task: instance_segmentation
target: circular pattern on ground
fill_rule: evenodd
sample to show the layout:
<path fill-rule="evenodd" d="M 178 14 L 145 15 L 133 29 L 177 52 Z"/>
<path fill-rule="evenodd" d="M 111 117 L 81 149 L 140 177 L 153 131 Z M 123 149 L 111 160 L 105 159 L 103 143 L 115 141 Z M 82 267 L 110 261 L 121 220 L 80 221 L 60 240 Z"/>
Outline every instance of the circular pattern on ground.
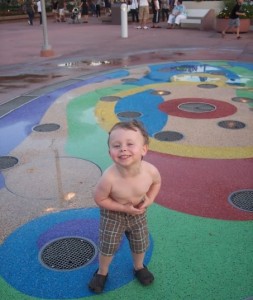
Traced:
<path fill-rule="evenodd" d="M 52 123 L 48 124 L 43 124 L 37 125 L 34 127 L 33 128 L 34 131 L 39 132 L 50 132 L 58 130 L 60 127 L 60 125 Z"/>
<path fill-rule="evenodd" d="M 57 239 L 46 244 L 39 254 L 39 257 L 42 264 L 47 267 L 54 270 L 71 270 L 79 268 L 91 263 L 97 254 L 97 247 L 92 241 L 85 238 L 75 237 L 62 237 L 64 238 Z"/>
<path fill-rule="evenodd" d="M 0 170 L 3 170 L 11 168 L 17 164 L 18 163 L 18 159 L 16 157 L 10 156 L 0 156 Z"/>
<path fill-rule="evenodd" d="M 171 116 L 175 116 L 183 118 L 202 119 L 211 119 L 225 117 L 235 114 L 237 110 L 235 106 L 229 103 L 224 102 L 212 99 L 198 98 L 185 98 L 181 99 L 174 99 L 170 101 L 166 101 L 159 105 L 159 109 L 167 114 Z M 182 105 L 184 108 L 187 104 L 188 107 L 204 107 L 202 106 L 213 108 L 209 110 L 201 110 L 201 114 L 200 111 L 196 111 L 196 109 L 193 111 L 182 109 Z"/>
<path fill-rule="evenodd" d="M 253 190 L 239 190 L 241 191 L 236 191 L 229 196 L 229 202 L 235 207 L 244 211 L 251 212 L 253 212 Z"/>
<path fill-rule="evenodd" d="M 94 187 L 101 175 L 101 171 L 98 166 L 91 162 L 86 160 L 70 157 L 59 157 L 55 156 L 50 158 L 46 157 L 39 157 L 33 158 L 29 161 L 20 165 L 18 169 L 11 169 L 6 176 L 5 183 L 9 191 L 23 198 L 37 200 L 52 200 L 52 206 L 56 205 L 61 198 L 63 202 L 73 201 L 72 202 L 74 206 L 82 203 L 83 195 L 85 196 L 87 203 L 93 204 L 92 188 Z M 69 193 L 73 193 L 73 197 L 69 200 L 68 198 Z M 21 176 L 23 181 L 19 184 Z"/>
<path fill-rule="evenodd" d="M 224 141 L 219 153 L 210 144 L 205 146 L 211 155 L 201 159 L 202 146 L 192 158 L 194 141 L 190 140 L 182 123 L 186 123 L 195 136 L 199 135 L 196 127 L 192 127 L 197 118 L 176 117 L 180 122 L 176 124 L 177 129 L 185 135 L 188 142 L 182 152 L 178 143 L 167 143 L 176 150 L 172 153 L 161 153 L 162 142 L 148 154 L 147 159 L 158 167 L 162 174 L 163 186 L 157 200 L 163 206 L 155 205 L 151 208 L 150 229 L 155 233 L 156 251 L 156 260 L 150 262 L 159 282 L 164 283 L 165 289 L 149 289 L 141 293 L 147 299 L 154 299 L 168 294 L 167 283 L 171 283 L 169 292 L 176 292 L 181 299 L 192 287 L 192 282 L 198 282 L 199 274 L 210 279 L 201 281 L 198 292 L 200 296 L 205 294 L 207 299 L 212 299 L 214 289 L 218 298 L 235 297 L 242 298 L 241 290 L 246 295 L 252 295 L 252 286 L 250 280 L 251 271 L 249 262 L 252 256 L 251 230 L 252 224 L 248 222 L 227 222 L 211 219 L 252 220 L 252 214 L 231 207 L 227 200 L 228 195 L 239 189 L 252 188 L 252 148 L 248 147 L 248 154 L 243 156 L 242 151 L 249 143 L 249 139 L 245 138 L 246 143 L 234 148 L 228 143 L 227 135 L 236 134 L 241 131 L 221 131 L 219 143 Z M 135 86 L 119 85 L 119 72 L 106 76 L 96 77 L 96 82 L 113 79 L 115 84 L 110 88 L 94 88 L 94 92 L 87 92 L 88 80 L 81 83 L 83 87 L 81 96 L 77 98 L 76 86 L 70 87 L 53 94 L 67 93 L 73 87 L 73 95 L 68 94 L 69 104 L 67 108 L 68 139 L 65 151 L 76 156 L 88 158 L 104 170 L 111 162 L 106 155 L 107 132 L 113 122 L 120 120 L 116 117 L 118 111 L 124 112 L 126 107 L 119 107 L 117 101 L 125 97 L 131 97 L 136 94 L 134 101 L 129 103 L 138 105 L 139 109 L 127 107 L 128 111 L 141 111 L 141 107 L 145 107 L 145 113 L 140 118 L 145 121 L 150 133 L 154 134 L 163 130 L 170 130 L 173 125 L 173 116 L 158 111 L 159 103 L 184 98 L 183 92 L 190 92 L 193 84 L 188 82 L 172 83 L 173 73 L 195 72 L 196 77 L 200 77 L 198 71 L 204 64 L 206 73 L 227 75 L 226 80 L 218 76 L 215 81 L 220 88 L 212 89 L 221 92 L 220 101 L 231 101 L 234 95 L 244 93 L 244 89 L 237 91 L 227 87 L 227 83 L 243 80 L 239 73 L 243 68 L 244 78 L 252 69 L 252 65 L 247 66 L 241 62 L 211 62 L 210 64 L 197 62 L 191 63 L 189 67 L 182 68 L 182 63 L 178 63 L 149 66 L 150 72 L 145 70 L 143 78 L 138 78 Z M 8 258 L 1 263 L 1 274 L 5 280 L 2 284 L 10 295 L 18 299 L 25 294 L 45 298 L 83 297 L 86 284 L 97 267 L 95 261 L 86 267 L 76 271 L 68 277 L 65 272 L 57 272 L 47 273 L 38 262 L 38 252 L 46 243 L 66 235 L 73 236 L 73 232 L 79 236 L 95 238 L 93 229 L 98 227 L 98 214 L 92 215 L 93 209 L 85 209 L 76 214 L 77 210 L 68 211 L 37 219 L 21 227 L 7 238 L 0 248 L 0 256 Z M 119 252 L 117 267 L 113 267 L 112 277 L 106 291 L 111 290 L 111 283 L 123 278 L 122 269 L 127 269 L 126 276 L 132 276 L 131 264 L 125 254 L 130 252 L 128 246 L 123 253 Z M 134 299 L 138 293 L 138 287 L 117 285 L 122 288 L 109 294 L 112 299 L 126 298 Z M 250 102 L 233 103 L 237 109 L 238 119 L 242 120 Z M 172 93 L 161 98 L 149 98 L 153 90 L 167 90 L 171 82 Z M 227 289 L 217 290 L 218 279 L 217 274 L 222 274 L 222 280 L 227 283 Z M 100 96 L 109 97 L 115 94 L 121 94 L 104 101 L 100 101 Z M 100 115 L 99 109 L 100 102 L 107 106 Z M 42 100 L 43 104 L 51 98 L 46 95 Z M 203 119 L 203 128 L 209 124 L 207 119 Z M 39 282 L 35 283 L 35 274 L 39 274 Z M 239 156 L 228 156 L 234 150 Z M 201 249 L 201 255 L 196 255 L 196 249 Z M 219 256 L 210 256 L 209 253 L 219 253 Z M 199 98 L 198 90 L 192 98 Z M 36 113 L 38 101 L 33 106 Z M 200 135 L 204 144 L 206 136 Z M 209 119 L 217 126 L 217 120 Z M 210 79 L 206 76 L 198 79 Z M 214 131 L 209 130 L 210 137 Z M 233 259 L 232 265 L 228 257 Z M 164 74 L 161 78 L 157 73 Z M 173 85 L 179 85 L 176 90 Z M 169 233 L 167 228 L 173 228 Z M 206 265 L 204 269 L 198 266 Z M 239 281 L 241 289 L 237 288 Z M 149 104 L 154 100 L 155 105 Z M 242 267 L 246 272 L 241 273 Z M 160 72 L 161 68 L 167 72 Z M 148 117 L 151 111 L 152 118 Z M 15 178 L 21 180 L 22 176 Z M 92 232 L 87 232 L 88 227 Z M 247 132 L 245 127 L 243 134 Z M 182 251 L 178 252 L 178 246 Z"/>
<path fill-rule="evenodd" d="M 9 236 L 1 247 L 0 252 L 1 256 L 6 258 L 1 264 L 1 275 L 11 286 L 26 295 L 46 299 L 65 299 L 87 297 L 92 295 L 87 286 L 98 265 L 98 256 L 87 265 L 70 271 L 66 270 L 53 270 L 46 267 L 39 261 L 38 255 L 47 245 L 56 240 L 68 237 L 72 237 L 87 239 L 98 245 L 99 221 L 99 208 L 87 208 L 89 209 L 69 210 L 55 213 L 38 218 L 20 227 Z M 128 267 L 132 265 L 132 257 L 126 237 L 123 240 L 110 268 L 110 280 L 106 286 L 105 292 L 111 291 L 123 286 L 134 279 L 132 270 Z M 152 254 L 153 244 L 151 237 L 151 243 L 145 258 L 145 264 L 149 263 Z M 84 278 L 87 280 L 86 286 L 83 282 Z M 125 272 L 122 277 L 122 268 Z M 76 284 L 82 281 L 82 285 Z M 39 273 L 39 277 L 34 275 Z M 75 288 L 69 288 L 70 286 Z"/>

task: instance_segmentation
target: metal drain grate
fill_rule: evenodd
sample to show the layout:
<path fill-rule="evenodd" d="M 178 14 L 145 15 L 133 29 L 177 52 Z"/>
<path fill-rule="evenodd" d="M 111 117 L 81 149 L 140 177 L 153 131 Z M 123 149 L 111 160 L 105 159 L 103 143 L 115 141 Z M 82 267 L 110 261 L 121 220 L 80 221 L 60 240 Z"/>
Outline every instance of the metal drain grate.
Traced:
<path fill-rule="evenodd" d="M 105 96 L 100 98 L 101 101 L 110 102 L 116 102 L 120 100 L 121 100 L 121 98 L 117 96 Z"/>
<path fill-rule="evenodd" d="M 156 95 L 161 95 L 159 96 L 167 95 L 171 94 L 171 92 L 163 90 L 155 90 L 157 91 L 152 91 L 151 94 Z"/>
<path fill-rule="evenodd" d="M 216 108 L 214 105 L 213 105 L 206 103 L 201 103 L 195 102 L 197 103 L 191 102 L 193 103 L 184 103 L 179 105 L 178 108 L 183 111 L 189 112 L 200 113 L 211 112 L 217 109 Z"/>
<path fill-rule="evenodd" d="M 18 163 L 18 159 L 12 156 L 1 156 L 0 159 L 0 170 L 2 170 L 7 169 L 12 167 Z"/>
<path fill-rule="evenodd" d="M 199 88 L 203 88 L 208 89 L 217 88 L 217 85 L 213 84 L 199 84 L 198 86 Z"/>
<path fill-rule="evenodd" d="M 241 190 L 233 193 L 229 196 L 228 201 L 235 207 L 241 210 L 249 212 L 253 212 L 253 190 Z"/>
<path fill-rule="evenodd" d="M 232 129 L 241 129 L 245 127 L 246 125 L 242 122 L 237 121 L 233 120 L 228 120 L 226 121 L 222 121 L 218 122 L 218 126 L 223 127 L 221 128 Z"/>
<path fill-rule="evenodd" d="M 39 132 L 50 132 L 58 130 L 60 127 L 60 125 L 53 123 L 47 123 L 49 124 L 44 124 L 38 125 L 33 128 L 34 131 Z"/>
<path fill-rule="evenodd" d="M 253 103 L 253 98 L 241 97 L 234 97 L 233 96 L 232 101 L 244 103 Z"/>
<path fill-rule="evenodd" d="M 127 118 L 131 119 L 140 117 L 142 114 L 138 112 L 131 111 L 127 111 L 125 112 L 121 112 L 116 115 L 120 118 Z"/>
<path fill-rule="evenodd" d="M 188 73 L 197 72 L 198 68 L 198 66 L 194 65 L 175 65 L 177 66 L 165 67 L 157 71 L 162 72 L 172 72 L 170 71 L 184 72 Z M 181 55 L 182 55 L 182 53 L 178 53 Z"/>
<path fill-rule="evenodd" d="M 72 270 L 86 265 L 90 263 L 95 257 L 97 253 L 96 246 L 89 240 L 81 238 L 75 237 L 66 237 L 68 238 L 63 238 L 55 240 L 49 244 L 48 244 L 41 250 L 40 255 L 40 259 L 43 264 L 47 267 L 56 270 Z"/>
<path fill-rule="evenodd" d="M 126 83 L 130 83 L 138 81 L 140 79 L 134 78 L 125 78 L 121 80 L 122 82 Z"/>
<path fill-rule="evenodd" d="M 157 133 L 154 135 L 155 140 L 156 139 L 162 141 L 177 141 L 182 139 L 183 138 L 183 134 L 179 133 L 180 132 L 168 131 L 165 131 Z"/>

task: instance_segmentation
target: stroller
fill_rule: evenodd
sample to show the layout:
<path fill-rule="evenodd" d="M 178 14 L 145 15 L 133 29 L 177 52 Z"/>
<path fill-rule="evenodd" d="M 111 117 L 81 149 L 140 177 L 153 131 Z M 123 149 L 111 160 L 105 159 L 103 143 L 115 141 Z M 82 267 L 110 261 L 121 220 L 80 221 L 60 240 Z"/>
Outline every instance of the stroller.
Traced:
<path fill-rule="evenodd" d="M 71 13 L 70 18 L 70 22 L 75 23 L 79 23 L 81 18 L 81 13 L 79 8 L 78 7 L 74 7 Z"/>

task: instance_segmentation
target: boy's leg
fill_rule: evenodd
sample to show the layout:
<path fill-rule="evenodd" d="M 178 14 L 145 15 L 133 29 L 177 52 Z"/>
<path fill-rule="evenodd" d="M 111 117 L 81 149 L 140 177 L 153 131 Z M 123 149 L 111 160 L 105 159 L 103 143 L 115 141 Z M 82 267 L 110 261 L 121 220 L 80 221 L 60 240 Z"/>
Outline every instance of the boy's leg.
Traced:
<path fill-rule="evenodd" d="M 145 286 L 149 285 L 154 281 L 154 277 L 153 275 L 147 268 L 143 263 L 144 261 L 145 253 L 138 253 L 140 254 L 134 253 L 132 252 L 133 259 L 134 265 L 134 274 L 141 284 Z"/>
<path fill-rule="evenodd" d="M 134 268 L 136 271 L 142 269 L 144 267 L 143 263 L 145 255 L 145 253 L 133 253 L 132 251 L 132 253 Z"/>
<path fill-rule="evenodd" d="M 105 256 L 101 254 L 100 253 L 99 260 L 99 268 L 97 273 L 101 275 L 105 275 L 104 276 L 108 274 L 109 267 L 111 262 L 113 258 L 113 256 Z"/>
<path fill-rule="evenodd" d="M 133 259 L 134 269 L 134 274 L 139 281 L 143 285 L 148 285 L 152 283 L 154 279 L 153 275 L 147 268 L 144 264 L 144 260 L 145 254 L 149 246 L 149 234 L 147 226 L 147 218 L 146 213 L 135 217 L 130 224 L 129 230 L 124 233 L 129 241 Z"/>
<path fill-rule="evenodd" d="M 113 256 L 105 256 L 100 254 L 99 259 L 99 269 L 96 271 L 88 285 L 89 289 L 95 293 L 97 293 L 98 294 L 103 292 L 108 275 L 108 272 L 110 264 L 113 258 Z"/>

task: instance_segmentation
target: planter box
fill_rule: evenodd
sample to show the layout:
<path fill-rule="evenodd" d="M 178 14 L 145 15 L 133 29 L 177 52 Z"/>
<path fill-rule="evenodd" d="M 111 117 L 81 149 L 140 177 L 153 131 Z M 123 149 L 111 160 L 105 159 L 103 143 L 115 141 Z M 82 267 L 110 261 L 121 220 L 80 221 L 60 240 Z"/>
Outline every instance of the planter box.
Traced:
<path fill-rule="evenodd" d="M 216 30 L 217 32 L 221 32 L 227 27 L 229 20 L 230 19 L 216 19 Z M 240 33 L 245 33 L 249 31 L 250 27 L 250 19 L 240 19 Z M 232 33 L 236 32 L 236 30 L 235 28 L 231 28 L 231 29 L 226 32 L 228 33 Z"/>

